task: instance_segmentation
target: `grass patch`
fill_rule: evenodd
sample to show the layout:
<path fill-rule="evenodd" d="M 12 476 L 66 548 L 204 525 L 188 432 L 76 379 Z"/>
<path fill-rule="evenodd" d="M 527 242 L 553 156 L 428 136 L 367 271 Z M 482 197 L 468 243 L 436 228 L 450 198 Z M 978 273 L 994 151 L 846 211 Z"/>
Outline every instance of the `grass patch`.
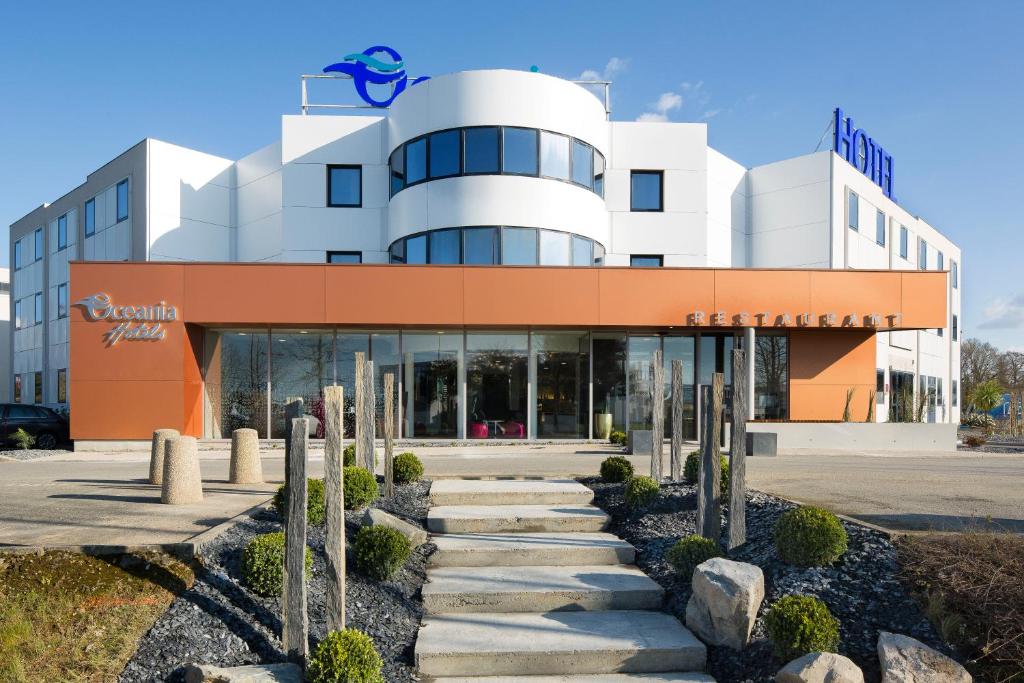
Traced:
<path fill-rule="evenodd" d="M 166 555 L 148 554 L 93 557 L 73 553 L 54 552 L 41 555 L 0 555 L 0 683 L 39 681 L 114 681 L 136 649 L 138 642 L 177 594 L 191 586 L 195 576 L 187 565 Z"/>
<path fill-rule="evenodd" d="M 905 537 L 898 542 L 903 575 L 921 601 L 929 617 L 944 639 L 970 659 L 968 667 L 978 680 L 1003 683 L 1024 681 L 1024 536 L 983 532 Z"/>

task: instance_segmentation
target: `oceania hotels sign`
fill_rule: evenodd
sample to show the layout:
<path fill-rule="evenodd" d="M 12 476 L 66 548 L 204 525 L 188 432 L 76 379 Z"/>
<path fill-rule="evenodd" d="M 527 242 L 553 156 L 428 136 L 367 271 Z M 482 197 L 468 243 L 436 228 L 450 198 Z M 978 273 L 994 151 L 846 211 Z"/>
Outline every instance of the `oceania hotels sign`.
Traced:
<path fill-rule="evenodd" d="M 87 319 L 91 321 L 110 321 L 115 325 L 104 334 L 107 345 L 112 346 L 123 340 L 132 341 L 161 341 L 167 336 L 163 322 L 172 322 L 178 319 L 177 309 L 163 301 L 154 304 L 140 305 L 121 305 L 115 304 L 108 293 L 97 293 L 77 301 L 74 305 L 82 308 Z"/>
<path fill-rule="evenodd" d="M 893 192 L 893 157 L 864 130 L 856 127 L 852 118 L 845 116 L 843 110 L 837 107 L 834 112 L 833 135 L 833 151 L 868 177 L 883 189 L 884 195 L 896 202 Z"/>
<path fill-rule="evenodd" d="M 374 107 L 386 108 L 410 85 L 415 85 L 429 79 L 429 77 L 418 77 L 410 80 L 405 69 L 404 61 L 397 51 L 387 46 L 379 45 L 368 48 L 361 53 L 346 54 L 342 61 L 323 68 L 324 73 L 340 73 L 351 77 L 357 92 L 364 102 Z M 368 91 L 368 84 L 391 86 L 390 95 L 383 99 L 377 99 Z"/>

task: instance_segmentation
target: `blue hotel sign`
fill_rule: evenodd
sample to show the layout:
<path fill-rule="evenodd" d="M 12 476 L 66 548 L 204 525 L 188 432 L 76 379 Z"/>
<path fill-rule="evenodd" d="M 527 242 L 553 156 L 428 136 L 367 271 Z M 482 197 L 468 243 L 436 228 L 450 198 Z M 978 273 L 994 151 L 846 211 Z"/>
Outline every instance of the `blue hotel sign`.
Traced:
<path fill-rule="evenodd" d="M 885 149 L 868 135 L 866 131 L 856 128 L 852 118 L 844 116 L 843 109 L 836 107 L 834 114 L 834 122 L 833 151 L 867 176 L 883 189 L 884 194 L 895 202 L 893 191 L 893 158 Z"/>
<path fill-rule="evenodd" d="M 388 46 L 371 46 L 361 53 L 352 53 L 345 56 L 344 61 L 324 67 L 323 72 L 328 73 L 333 72 L 346 74 L 352 78 L 358 94 L 370 106 L 383 108 L 387 107 L 410 85 L 414 85 L 429 79 L 429 77 L 420 77 L 410 80 L 406 72 L 404 62 L 398 52 Z M 392 91 L 389 97 L 380 101 L 371 96 L 367 88 L 367 84 L 384 85 L 392 85 Z M 384 56 L 388 61 L 378 59 L 378 55 Z"/>

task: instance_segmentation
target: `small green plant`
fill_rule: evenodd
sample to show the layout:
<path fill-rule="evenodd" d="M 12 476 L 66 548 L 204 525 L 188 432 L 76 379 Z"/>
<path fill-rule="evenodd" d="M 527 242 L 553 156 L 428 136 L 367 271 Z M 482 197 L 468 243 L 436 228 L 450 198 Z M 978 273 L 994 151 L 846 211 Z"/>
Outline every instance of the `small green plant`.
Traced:
<path fill-rule="evenodd" d="M 285 548 L 284 532 L 275 532 L 257 536 L 247 544 L 243 552 L 242 565 L 242 574 L 245 584 L 254 592 L 262 596 L 278 595 L 282 592 Z M 307 547 L 305 553 L 305 568 L 307 579 L 312 566 L 313 558 L 311 550 Z"/>
<path fill-rule="evenodd" d="M 320 643 L 312 655 L 307 666 L 306 679 L 309 683 L 384 683 L 382 672 L 383 661 L 369 636 L 355 629 L 347 628 L 340 631 L 330 631 Z"/>
<path fill-rule="evenodd" d="M 628 480 L 633 476 L 634 470 L 633 466 L 628 459 L 622 456 L 611 456 L 603 461 L 600 467 L 600 473 L 603 480 L 609 483 L 620 483 Z"/>
<path fill-rule="evenodd" d="M 774 537 L 776 548 L 781 559 L 786 563 L 801 566 L 822 566 L 832 564 L 847 551 L 848 539 L 846 531 L 839 519 L 832 513 L 819 507 L 803 506 L 785 512 L 777 519 L 774 530 Z"/>
<path fill-rule="evenodd" d="M 368 505 L 378 498 L 379 490 L 376 477 L 364 468 L 355 466 L 343 467 L 344 484 L 343 489 L 345 508 L 352 510 L 361 508 Z"/>
<path fill-rule="evenodd" d="M 410 542 L 405 536 L 395 529 L 384 526 L 364 526 L 358 532 L 354 546 L 356 562 L 359 571 L 377 580 L 386 580 L 395 574 L 410 556 L 412 550 Z"/>
<path fill-rule="evenodd" d="M 325 498 L 324 481 L 311 478 L 307 480 L 307 522 L 311 525 L 318 525 L 324 522 L 325 516 Z M 278 515 L 284 520 L 287 515 L 287 498 L 285 485 L 280 485 L 273 499 L 273 506 Z"/>
<path fill-rule="evenodd" d="M 839 642 L 839 623 L 820 599 L 810 596 L 790 595 L 781 598 L 773 605 L 764 618 L 769 640 L 772 643 L 775 655 L 783 661 L 788 661 L 812 652 L 834 652 Z"/>
<path fill-rule="evenodd" d="M 33 447 L 36 443 L 36 438 L 22 428 L 18 428 L 11 436 L 11 438 L 20 449 L 27 450 Z"/>
<path fill-rule="evenodd" d="M 356 466 L 356 449 L 355 444 L 350 444 L 343 449 L 343 467 Z"/>
<path fill-rule="evenodd" d="M 651 477 L 641 475 L 630 478 L 627 482 L 625 487 L 624 496 L 625 502 L 628 507 L 635 509 L 645 507 L 651 503 L 656 499 L 659 492 L 659 484 Z"/>
<path fill-rule="evenodd" d="M 842 422 L 851 422 L 851 406 L 853 398 L 855 394 L 855 388 L 849 388 L 846 392 L 846 396 L 842 419 Z"/>
<path fill-rule="evenodd" d="M 865 421 L 869 423 L 875 422 L 875 407 L 876 403 L 877 391 L 873 389 L 869 393 L 869 398 L 867 416 Z"/>
<path fill-rule="evenodd" d="M 710 559 L 722 556 L 721 550 L 718 544 L 712 540 L 695 534 L 682 538 L 666 552 L 666 560 L 674 567 L 678 574 L 688 581 L 692 578 L 694 570 L 697 566 Z"/>
<path fill-rule="evenodd" d="M 616 445 L 624 446 L 627 441 L 627 434 L 623 431 L 616 430 L 611 432 L 609 439 L 611 444 Z"/>
<path fill-rule="evenodd" d="M 693 451 L 688 454 L 684 463 L 684 469 L 683 473 L 685 481 L 690 484 L 695 484 L 698 482 L 700 463 L 702 456 L 701 451 Z M 729 466 L 729 460 L 724 456 L 720 456 L 720 495 L 724 496 L 728 494 L 730 477 Z"/>
<path fill-rule="evenodd" d="M 424 468 L 421 461 L 411 452 L 404 452 L 394 457 L 393 464 L 393 469 L 394 481 L 399 484 L 411 483 L 417 481 L 423 476 Z"/>

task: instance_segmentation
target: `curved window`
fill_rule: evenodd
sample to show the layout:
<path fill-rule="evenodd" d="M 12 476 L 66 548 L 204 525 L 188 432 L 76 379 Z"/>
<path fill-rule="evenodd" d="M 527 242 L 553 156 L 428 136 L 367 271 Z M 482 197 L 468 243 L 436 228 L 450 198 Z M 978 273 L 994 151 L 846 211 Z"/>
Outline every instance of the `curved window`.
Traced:
<path fill-rule="evenodd" d="M 483 226 L 479 227 L 449 228 L 418 233 L 395 241 L 389 249 L 391 264 L 425 264 L 586 266 L 603 265 L 605 251 L 602 245 L 586 237 L 562 231 L 506 226 Z"/>
<path fill-rule="evenodd" d="M 476 126 L 436 131 L 408 141 L 395 149 L 389 157 L 391 197 L 407 187 L 431 180 L 466 175 L 515 175 L 555 179 L 589 189 L 603 198 L 605 159 L 594 147 L 580 140 L 561 134 L 537 129 L 509 126 Z"/>

